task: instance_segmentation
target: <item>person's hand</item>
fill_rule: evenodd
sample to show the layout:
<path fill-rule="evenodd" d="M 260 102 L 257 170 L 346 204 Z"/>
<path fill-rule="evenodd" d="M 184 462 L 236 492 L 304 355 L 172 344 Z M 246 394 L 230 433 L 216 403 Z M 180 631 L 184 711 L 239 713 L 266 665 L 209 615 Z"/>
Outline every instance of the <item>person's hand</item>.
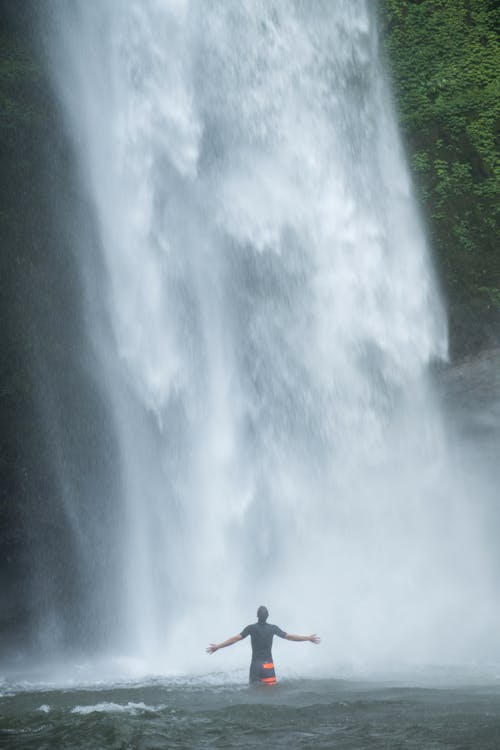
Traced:
<path fill-rule="evenodd" d="M 218 649 L 218 646 L 215 644 L 210 644 L 209 647 L 206 648 L 206 652 L 210 654 L 211 654 L 215 653 Z"/>
<path fill-rule="evenodd" d="M 319 644 L 321 639 L 320 638 L 318 635 L 314 634 L 313 634 L 309 636 L 308 640 L 313 643 L 315 644 Z"/>

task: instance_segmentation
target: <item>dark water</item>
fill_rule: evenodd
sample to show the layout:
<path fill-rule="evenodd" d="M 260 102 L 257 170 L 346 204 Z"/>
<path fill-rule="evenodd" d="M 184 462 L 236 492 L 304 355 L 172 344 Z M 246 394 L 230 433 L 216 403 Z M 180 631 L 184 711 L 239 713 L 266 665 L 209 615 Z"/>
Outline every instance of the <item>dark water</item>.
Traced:
<path fill-rule="evenodd" d="M 401 748 L 424 750 L 453 749 L 498 750 L 500 746 L 500 684 L 473 687 L 419 688 L 329 680 L 282 682 L 274 688 L 248 688 L 241 685 L 221 686 L 158 683 L 97 689 L 27 691 L 1 697 L 0 702 L 0 743 L 1 747 L 34 749 L 77 748 L 84 750 L 104 748 L 155 750 L 163 748 L 321 748 L 387 750 Z"/>

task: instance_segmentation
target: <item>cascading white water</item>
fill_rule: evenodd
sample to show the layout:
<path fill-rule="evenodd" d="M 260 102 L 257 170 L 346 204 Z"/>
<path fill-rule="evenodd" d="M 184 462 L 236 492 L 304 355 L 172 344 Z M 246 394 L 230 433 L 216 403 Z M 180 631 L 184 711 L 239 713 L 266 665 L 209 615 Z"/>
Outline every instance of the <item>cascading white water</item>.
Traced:
<path fill-rule="evenodd" d="M 94 210 L 105 271 L 105 314 L 88 309 L 88 325 L 102 369 L 100 376 L 112 405 L 121 458 L 124 521 L 116 551 L 123 561 L 115 650 L 138 656 L 149 670 L 205 670 L 242 664 L 235 648 L 215 664 L 202 653 L 206 641 L 237 633 L 262 602 L 271 609 L 271 619 L 291 631 L 318 630 L 325 640 L 320 650 L 287 650 L 286 663 L 307 672 L 307 664 L 376 663 L 462 659 L 482 628 L 466 614 L 480 609 L 490 593 L 487 566 L 479 551 L 480 530 L 466 496 L 457 490 L 456 467 L 447 451 L 441 417 L 426 378 L 430 361 L 446 357 L 446 327 L 381 65 L 372 4 L 362 0 L 298 1 L 85 0 L 54 5 L 55 76 L 64 100 L 83 179 Z M 76 251 L 84 256 L 91 233 Z"/>

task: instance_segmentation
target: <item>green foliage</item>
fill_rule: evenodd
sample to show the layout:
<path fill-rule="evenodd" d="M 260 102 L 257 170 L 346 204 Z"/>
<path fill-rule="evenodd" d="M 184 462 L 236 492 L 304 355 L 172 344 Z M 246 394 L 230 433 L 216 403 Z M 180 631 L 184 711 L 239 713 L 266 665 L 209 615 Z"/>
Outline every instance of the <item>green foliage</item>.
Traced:
<path fill-rule="evenodd" d="M 457 353 L 480 347 L 500 338 L 500 253 L 497 248 L 500 213 L 500 164 L 499 141 L 500 103 L 500 42 L 498 33 L 500 18 L 498 2 L 483 0 L 380 0 L 388 57 L 391 64 L 396 99 L 412 165 L 430 230 L 438 265 L 449 306 L 452 350 Z"/>

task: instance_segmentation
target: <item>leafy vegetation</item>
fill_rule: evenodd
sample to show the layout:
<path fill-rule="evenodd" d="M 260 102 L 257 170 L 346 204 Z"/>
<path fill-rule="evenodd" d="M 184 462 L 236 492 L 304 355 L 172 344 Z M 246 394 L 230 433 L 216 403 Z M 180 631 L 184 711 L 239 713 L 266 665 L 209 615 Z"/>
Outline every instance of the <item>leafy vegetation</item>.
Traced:
<path fill-rule="evenodd" d="M 460 355 L 500 341 L 500 251 L 498 246 L 500 207 L 500 165 L 499 142 L 500 105 L 500 8 L 496 0 L 381 0 L 381 15 L 388 59 L 392 69 L 393 83 L 402 126 L 421 201 L 426 215 L 449 310 L 452 354 Z"/>

